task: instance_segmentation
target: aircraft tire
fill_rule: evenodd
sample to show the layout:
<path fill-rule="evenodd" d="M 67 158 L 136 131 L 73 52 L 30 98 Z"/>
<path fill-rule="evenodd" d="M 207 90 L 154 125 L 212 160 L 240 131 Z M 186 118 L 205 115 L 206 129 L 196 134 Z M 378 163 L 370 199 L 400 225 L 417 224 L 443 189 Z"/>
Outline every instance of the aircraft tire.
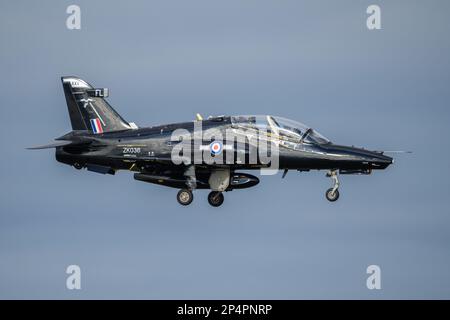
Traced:
<path fill-rule="evenodd" d="M 81 170 L 83 167 L 80 163 L 76 162 L 73 164 L 73 167 L 78 170 Z"/>
<path fill-rule="evenodd" d="M 187 189 L 182 189 L 178 192 L 177 197 L 177 199 L 178 203 L 184 206 L 186 206 L 192 203 L 193 199 L 193 192 Z"/>
<path fill-rule="evenodd" d="M 326 194 L 325 194 L 328 201 L 333 202 L 337 201 L 339 197 L 339 192 L 336 188 L 335 192 L 333 192 L 333 188 L 329 188 L 326 192 Z"/>
<path fill-rule="evenodd" d="M 211 191 L 208 195 L 208 202 L 211 206 L 216 207 L 218 207 L 222 205 L 224 201 L 224 196 L 222 192 L 215 191 Z"/>

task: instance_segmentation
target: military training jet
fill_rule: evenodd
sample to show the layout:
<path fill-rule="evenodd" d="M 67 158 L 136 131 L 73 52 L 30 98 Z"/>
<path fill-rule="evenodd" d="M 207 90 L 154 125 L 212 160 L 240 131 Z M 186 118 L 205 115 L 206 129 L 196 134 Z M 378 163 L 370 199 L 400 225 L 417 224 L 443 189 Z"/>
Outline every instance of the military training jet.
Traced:
<path fill-rule="evenodd" d="M 252 187 L 259 183 L 258 177 L 241 171 L 246 170 L 267 170 L 283 170 L 283 179 L 289 170 L 305 171 L 314 170 L 327 170 L 327 176 L 332 179 L 333 185 L 325 193 L 327 199 L 333 202 L 339 198 L 339 185 L 338 174 L 370 174 L 373 169 L 384 169 L 394 162 L 392 158 L 378 151 L 370 151 L 360 148 L 336 145 L 313 129 L 298 122 L 276 116 L 217 116 L 204 119 L 198 114 L 194 121 L 141 128 L 124 120 L 108 103 L 105 99 L 108 95 L 108 88 L 96 89 L 80 78 L 70 76 L 61 78 L 70 118 L 72 131 L 47 145 L 29 148 L 34 149 L 56 148 L 56 161 L 70 165 L 77 169 L 85 168 L 90 171 L 105 174 L 114 174 L 118 170 L 133 170 L 135 180 L 147 182 L 180 189 L 177 195 L 178 202 L 182 205 L 189 205 L 193 200 L 193 190 L 198 189 L 210 189 L 208 203 L 216 208 L 224 202 L 223 192 Z"/>

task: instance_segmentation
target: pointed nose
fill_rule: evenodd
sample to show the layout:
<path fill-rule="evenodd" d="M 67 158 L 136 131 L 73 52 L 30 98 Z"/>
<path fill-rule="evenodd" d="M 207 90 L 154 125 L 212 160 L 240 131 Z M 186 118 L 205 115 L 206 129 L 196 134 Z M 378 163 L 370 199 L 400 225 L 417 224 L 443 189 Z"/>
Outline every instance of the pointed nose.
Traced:
<path fill-rule="evenodd" d="M 379 151 L 371 151 L 363 148 L 359 148 L 352 146 L 345 146 L 330 144 L 326 145 L 321 146 L 327 153 L 332 154 L 339 154 L 340 164 L 342 169 L 384 169 L 393 163 L 393 158 L 386 155 Z"/>
<path fill-rule="evenodd" d="M 353 151 L 357 158 L 359 158 L 362 163 L 368 165 L 370 168 L 375 169 L 384 169 L 388 167 L 389 165 L 393 163 L 393 158 L 385 155 L 384 156 L 383 152 L 377 151 L 371 151 L 364 149 L 351 147 L 352 151 Z"/>
<path fill-rule="evenodd" d="M 381 153 L 377 152 L 373 152 L 373 155 L 371 160 L 370 161 L 372 167 L 375 168 L 380 169 L 384 169 L 394 162 L 393 158 L 385 155 Z"/>

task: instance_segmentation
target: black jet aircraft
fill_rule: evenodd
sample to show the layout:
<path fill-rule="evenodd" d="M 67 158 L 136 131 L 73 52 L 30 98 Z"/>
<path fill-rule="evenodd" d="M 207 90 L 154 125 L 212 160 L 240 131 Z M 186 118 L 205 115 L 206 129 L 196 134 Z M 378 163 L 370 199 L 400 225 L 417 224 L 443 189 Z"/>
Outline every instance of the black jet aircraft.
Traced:
<path fill-rule="evenodd" d="M 111 107 L 105 99 L 108 95 L 108 88 L 96 89 L 80 78 L 70 76 L 61 78 L 70 118 L 72 131 L 58 138 L 51 144 L 30 148 L 35 149 L 56 148 L 56 161 L 70 165 L 77 169 L 85 168 L 90 171 L 105 174 L 114 174 L 118 170 L 126 170 L 133 171 L 135 180 L 181 189 L 176 196 L 180 205 L 189 205 L 193 200 L 193 190 L 198 189 L 210 189 L 208 200 L 209 204 L 215 207 L 220 206 L 224 200 L 223 192 L 252 187 L 259 183 L 258 177 L 241 171 L 268 168 L 270 163 L 263 162 L 258 155 L 255 162 L 248 161 L 250 149 L 256 147 L 248 140 L 239 149 L 236 141 L 229 145 L 213 138 L 203 139 L 197 148 L 210 153 L 212 157 L 225 154 L 233 155 L 231 162 L 215 163 L 203 161 L 174 163 L 172 155 L 175 147 L 181 143 L 180 137 L 174 139 L 173 132 L 179 128 L 192 137 L 196 125 L 201 125 L 204 131 L 215 130 L 223 133 L 227 130 L 247 136 L 257 129 L 263 129 L 266 140 L 278 147 L 278 169 L 284 170 L 282 178 L 290 170 L 306 171 L 313 170 L 327 170 L 327 176 L 332 179 L 333 185 L 325 193 L 327 199 L 333 202 L 339 198 L 339 185 L 338 174 L 369 174 L 374 170 L 386 169 L 393 162 L 392 158 L 379 151 L 369 151 L 365 149 L 333 144 L 326 138 L 313 129 L 295 121 L 275 116 L 226 116 L 210 117 L 204 121 L 199 114 L 195 121 L 162 125 L 142 128 L 126 121 Z"/>

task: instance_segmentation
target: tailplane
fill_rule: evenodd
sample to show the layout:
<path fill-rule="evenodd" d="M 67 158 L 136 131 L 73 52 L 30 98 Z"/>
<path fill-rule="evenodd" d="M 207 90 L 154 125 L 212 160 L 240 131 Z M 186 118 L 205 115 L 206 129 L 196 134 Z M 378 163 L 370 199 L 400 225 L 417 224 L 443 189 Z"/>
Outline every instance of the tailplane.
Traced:
<path fill-rule="evenodd" d="M 133 127 L 118 114 L 109 104 L 105 99 L 108 95 L 108 88 L 99 89 L 93 88 L 90 84 L 79 78 L 70 76 L 61 78 L 63 86 L 72 127 L 73 130 L 86 130 L 92 133 L 97 134 L 113 131 L 132 129 Z"/>

